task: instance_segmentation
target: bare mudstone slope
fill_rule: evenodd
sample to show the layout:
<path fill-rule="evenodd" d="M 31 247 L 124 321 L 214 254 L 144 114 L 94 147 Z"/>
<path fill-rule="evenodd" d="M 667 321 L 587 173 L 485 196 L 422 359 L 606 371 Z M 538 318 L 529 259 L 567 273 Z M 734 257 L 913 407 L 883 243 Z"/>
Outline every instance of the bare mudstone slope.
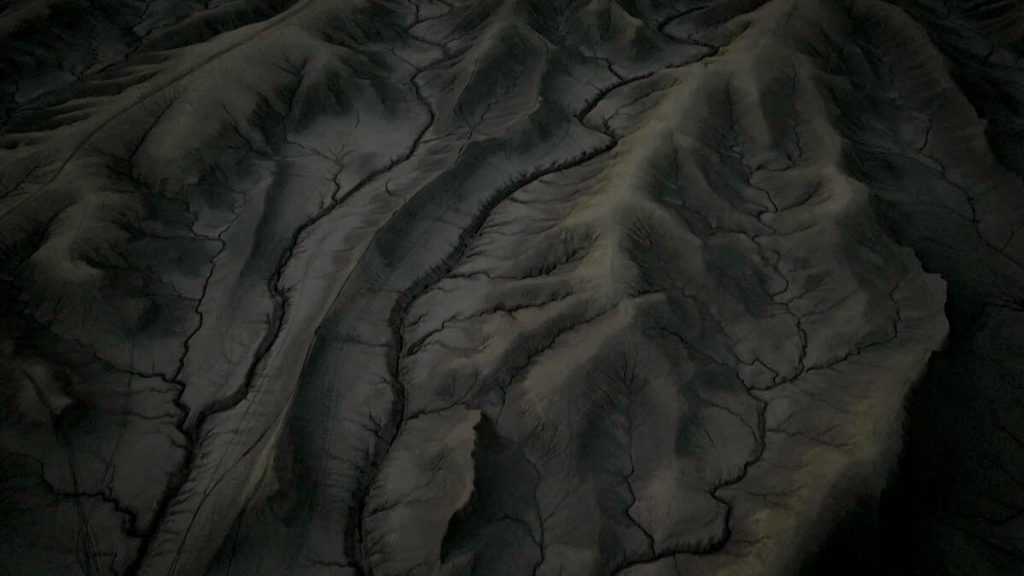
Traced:
<path fill-rule="evenodd" d="M 36 575 L 764 574 L 827 573 L 1020 574 L 1024 550 L 1024 6 L 1012 1 L 754 0 L 211 0 L 7 0 L 0 11 L 0 574 Z"/>

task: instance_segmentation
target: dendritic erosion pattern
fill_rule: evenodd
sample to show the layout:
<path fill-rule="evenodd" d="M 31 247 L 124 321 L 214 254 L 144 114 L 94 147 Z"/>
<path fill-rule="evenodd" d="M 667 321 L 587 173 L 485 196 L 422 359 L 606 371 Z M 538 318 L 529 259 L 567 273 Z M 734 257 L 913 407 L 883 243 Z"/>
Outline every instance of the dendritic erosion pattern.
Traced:
<path fill-rule="evenodd" d="M 1024 304 L 1024 155 L 1021 151 L 1024 17 L 1012 3 L 856 0 L 208 0 L 13 0 L 0 7 L 0 572 L 27 575 L 792 574 L 813 555 L 849 502 L 880 497 L 904 448 L 915 459 L 913 425 L 903 446 L 911 387 L 942 379 L 994 446 L 980 464 L 957 459 L 972 447 L 956 444 L 948 459 L 993 470 L 985 509 L 967 491 L 956 496 L 981 516 L 963 520 L 949 503 L 949 539 L 977 566 L 1009 566 L 1024 558 L 1024 392 L 1019 392 Z"/>

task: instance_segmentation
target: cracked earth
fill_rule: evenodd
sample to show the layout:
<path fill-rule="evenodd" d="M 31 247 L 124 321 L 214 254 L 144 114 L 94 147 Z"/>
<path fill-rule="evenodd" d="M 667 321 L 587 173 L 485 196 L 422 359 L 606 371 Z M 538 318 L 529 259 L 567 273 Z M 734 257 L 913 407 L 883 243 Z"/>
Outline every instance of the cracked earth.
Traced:
<path fill-rule="evenodd" d="M 0 3 L 0 557 L 0 574 L 37 575 L 773 574 L 1019 574 L 1024 552 L 1024 129 L 1024 5 L 1011 1 L 865 0 L 10 0 Z"/>

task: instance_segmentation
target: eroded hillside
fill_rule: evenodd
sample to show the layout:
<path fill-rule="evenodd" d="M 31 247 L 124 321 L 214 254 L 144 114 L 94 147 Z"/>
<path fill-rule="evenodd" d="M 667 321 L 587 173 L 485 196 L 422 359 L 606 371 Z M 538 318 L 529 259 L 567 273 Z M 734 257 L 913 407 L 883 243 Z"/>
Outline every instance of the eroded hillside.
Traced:
<path fill-rule="evenodd" d="M 855 0 L 479 0 L 119 1 L 10 0 L 0 14 L 0 360 L 0 570 L 14 574 L 785 574 L 855 568 L 887 556 L 899 574 L 1015 574 L 1024 558 L 1024 329 L 1024 154 L 1021 149 L 1024 11 L 1019 3 Z M 862 531 L 843 529 L 863 502 L 877 526 Z"/>

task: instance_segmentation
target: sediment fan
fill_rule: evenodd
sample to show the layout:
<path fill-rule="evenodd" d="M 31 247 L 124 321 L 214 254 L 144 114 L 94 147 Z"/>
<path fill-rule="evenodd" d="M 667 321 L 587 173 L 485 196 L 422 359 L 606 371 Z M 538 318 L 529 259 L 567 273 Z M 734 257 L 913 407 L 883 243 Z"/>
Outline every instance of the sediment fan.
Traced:
<path fill-rule="evenodd" d="M 96 1 L 12 0 L 0 11 L 0 411 L 0 571 L 15 574 L 790 574 L 826 564 L 833 529 L 857 502 L 877 503 L 886 485 L 909 542 L 900 566 L 964 567 L 1011 575 L 1023 556 L 1021 513 L 1024 509 L 1024 330 L 1024 201 L 1022 11 L 1018 3 L 854 0 L 586 1 L 502 0 Z"/>

